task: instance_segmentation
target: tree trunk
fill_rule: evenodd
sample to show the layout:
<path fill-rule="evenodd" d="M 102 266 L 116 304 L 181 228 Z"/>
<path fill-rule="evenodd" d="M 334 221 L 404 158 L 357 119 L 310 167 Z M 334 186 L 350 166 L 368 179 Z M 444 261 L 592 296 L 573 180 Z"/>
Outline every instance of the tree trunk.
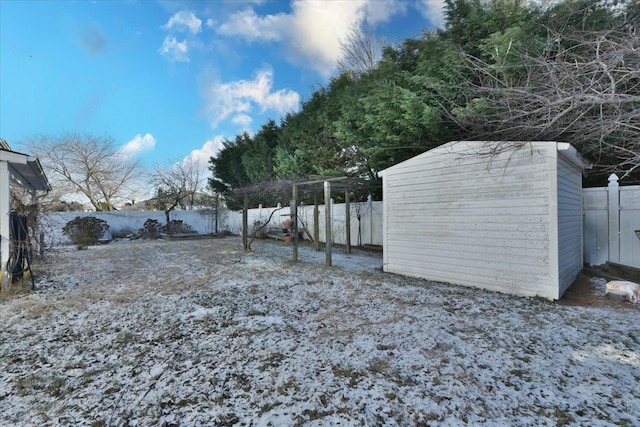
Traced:
<path fill-rule="evenodd" d="M 166 223 L 167 233 L 172 234 L 173 232 L 171 225 L 170 216 L 171 209 L 164 211 L 165 215 Z"/>

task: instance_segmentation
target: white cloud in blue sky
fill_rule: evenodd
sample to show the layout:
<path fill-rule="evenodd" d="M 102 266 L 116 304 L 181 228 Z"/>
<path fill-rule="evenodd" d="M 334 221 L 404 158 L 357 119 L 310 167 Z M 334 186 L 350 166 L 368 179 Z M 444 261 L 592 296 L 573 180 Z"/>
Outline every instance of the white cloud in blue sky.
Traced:
<path fill-rule="evenodd" d="M 180 11 L 175 13 L 163 27 L 164 29 L 169 30 L 188 31 L 195 35 L 201 31 L 202 27 L 202 20 L 197 17 L 192 11 Z"/>
<path fill-rule="evenodd" d="M 418 9 L 423 16 L 432 24 L 437 27 L 442 27 L 444 23 L 445 15 L 445 0 L 418 0 L 417 5 Z"/>
<path fill-rule="evenodd" d="M 190 62 L 189 53 L 189 48 L 188 44 L 186 40 L 179 41 L 173 36 L 166 36 L 161 47 L 159 51 L 162 55 L 168 58 L 169 60 L 177 62 Z"/>
<path fill-rule="evenodd" d="M 253 80 L 239 80 L 228 82 L 212 82 L 205 87 L 203 95 L 205 103 L 204 109 L 209 119 L 211 127 L 215 129 L 223 120 L 230 119 L 235 123 L 245 126 L 252 117 L 248 116 L 256 110 L 261 113 L 272 112 L 282 115 L 288 112 L 299 110 L 300 97 L 297 92 L 287 89 L 273 90 L 273 69 L 265 68 L 257 71 Z"/>
<path fill-rule="evenodd" d="M 243 37 L 247 42 L 278 43 L 283 47 L 283 53 L 289 62 L 295 65 L 313 69 L 323 76 L 328 77 L 335 71 L 336 63 L 341 54 L 341 42 L 345 40 L 350 29 L 365 23 L 372 25 L 388 21 L 397 15 L 406 13 L 406 2 L 398 0 L 341 1 L 293 0 L 291 4 L 291 12 L 260 15 L 250 6 L 232 15 L 216 29 L 219 34 L 231 37 Z"/>
<path fill-rule="evenodd" d="M 170 17 L 168 22 L 161 27 L 170 33 L 165 37 L 159 51 L 159 53 L 166 57 L 171 61 L 178 62 L 189 62 L 190 58 L 189 54 L 192 47 L 196 45 L 194 36 L 202 31 L 202 20 L 198 18 L 194 12 L 184 10 L 176 13 Z M 181 33 L 183 38 L 180 42 L 174 34 Z"/>
<path fill-rule="evenodd" d="M 119 152 L 128 158 L 134 157 L 138 154 L 151 151 L 155 148 L 156 143 L 155 139 L 152 134 L 148 133 L 143 134 L 138 134 L 132 139 L 120 148 Z"/>
<path fill-rule="evenodd" d="M 225 139 L 223 135 L 218 135 L 213 138 L 206 141 L 202 146 L 202 147 L 191 151 L 182 161 L 195 161 L 203 172 L 208 170 L 209 164 L 209 159 L 216 156 L 223 147 L 223 143 Z"/>
<path fill-rule="evenodd" d="M 250 7 L 231 15 L 228 20 L 220 25 L 218 29 L 218 33 L 228 36 L 240 36 L 249 42 L 260 41 L 281 41 L 284 35 L 282 30 L 287 27 L 290 16 L 283 13 L 261 17 Z"/>
<path fill-rule="evenodd" d="M 249 129 L 250 125 L 252 124 L 253 120 L 249 115 L 245 114 L 238 114 L 233 117 L 232 122 L 240 127 L 245 130 Z"/>
<path fill-rule="evenodd" d="M 389 41 L 400 42 L 403 38 L 419 36 L 425 27 L 442 18 L 442 0 L 281 0 L 230 1 L 166 0 L 77 2 L 63 1 L 1 1 L 2 7 L 0 18 L 0 111 L 0 136 L 16 145 L 32 132 L 56 134 L 67 131 L 80 131 L 99 135 L 108 134 L 122 145 L 122 152 L 137 156 L 150 164 L 193 155 L 205 160 L 217 153 L 223 139 L 233 140 L 242 131 L 254 132 L 269 119 L 279 120 L 285 113 L 299 110 L 301 101 L 334 75 L 341 50 L 340 43 L 353 27 L 369 27 Z"/>
<path fill-rule="evenodd" d="M 367 24 L 371 26 L 374 26 L 379 23 L 390 21 L 395 16 L 405 14 L 407 11 L 408 2 L 400 0 L 395 0 L 391 1 L 369 1 L 365 3 L 363 7 L 364 11 L 364 19 Z M 432 1 L 430 0 L 422 0 L 425 1 Z"/>

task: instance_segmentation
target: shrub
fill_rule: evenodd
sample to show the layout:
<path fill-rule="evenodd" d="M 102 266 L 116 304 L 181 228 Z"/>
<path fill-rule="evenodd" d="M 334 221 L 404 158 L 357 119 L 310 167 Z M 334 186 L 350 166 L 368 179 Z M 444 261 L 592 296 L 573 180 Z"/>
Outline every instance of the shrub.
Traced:
<path fill-rule="evenodd" d="M 159 234 L 163 232 L 163 228 L 157 220 L 149 218 L 145 222 L 142 228 L 138 232 L 139 236 L 143 238 L 155 238 L 159 236 Z"/>
<path fill-rule="evenodd" d="M 143 238 L 157 238 L 162 233 L 192 233 L 194 232 L 191 226 L 181 220 L 173 220 L 167 225 L 161 225 L 158 220 L 149 218 L 145 222 L 142 228 L 138 230 L 138 235 Z"/>
<path fill-rule="evenodd" d="M 185 223 L 181 220 L 173 220 L 168 224 L 170 225 L 164 227 L 165 232 L 170 233 L 192 233 L 193 231 L 192 227 L 189 224 Z"/>
<path fill-rule="evenodd" d="M 101 237 L 109 230 L 109 226 L 106 221 L 91 216 L 85 217 L 80 217 L 78 216 L 64 226 L 62 231 L 73 243 L 82 246 L 96 245 Z"/>

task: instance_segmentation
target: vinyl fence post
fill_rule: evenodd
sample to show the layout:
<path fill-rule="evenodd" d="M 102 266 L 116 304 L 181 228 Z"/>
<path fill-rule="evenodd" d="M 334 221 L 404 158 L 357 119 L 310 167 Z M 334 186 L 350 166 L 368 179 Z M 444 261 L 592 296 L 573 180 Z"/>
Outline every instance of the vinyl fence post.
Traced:
<path fill-rule="evenodd" d="M 372 206 L 373 200 L 373 196 L 370 194 L 367 199 L 368 212 L 369 212 L 368 218 L 369 224 L 369 243 L 373 245 L 374 244 L 373 235 L 373 204 Z"/>
<path fill-rule="evenodd" d="M 609 261 L 619 263 L 620 261 L 620 205 L 618 177 L 615 173 L 609 176 L 608 195 L 608 213 L 609 235 Z"/>

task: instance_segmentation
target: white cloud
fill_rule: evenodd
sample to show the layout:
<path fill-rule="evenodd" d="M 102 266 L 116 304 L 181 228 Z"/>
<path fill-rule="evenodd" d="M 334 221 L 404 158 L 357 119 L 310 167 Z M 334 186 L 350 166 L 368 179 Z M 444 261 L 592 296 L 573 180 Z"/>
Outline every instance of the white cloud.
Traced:
<path fill-rule="evenodd" d="M 219 33 L 232 36 L 237 35 L 243 36 L 247 40 L 251 42 L 256 40 L 269 41 L 280 41 L 283 35 L 283 31 L 286 27 L 288 22 L 291 21 L 291 16 L 286 14 L 268 15 L 260 18 L 252 8 L 248 8 L 231 16 L 229 20 L 221 25 L 218 29 Z"/>
<path fill-rule="evenodd" d="M 240 126 L 244 129 L 248 129 L 252 122 L 253 121 L 251 117 L 245 114 L 239 114 L 233 117 L 232 121 L 233 123 Z"/>
<path fill-rule="evenodd" d="M 423 17 L 437 27 L 443 27 L 445 19 L 445 0 L 419 0 L 417 4 L 418 9 Z"/>
<path fill-rule="evenodd" d="M 190 32 L 195 35 L 201 31 L 202 26 L 202 22 L 193 12 L 189 11 L 179 11 L 172 16 L 167 23 L 167 24 L 162 27 L 167 30 L 173 30 L 182 31 L 186 30 Z"/>
<path fill-rule="evenodd" d="M 161 54 L 167 57 L 172 61 L 181 62 L 189 62 L 190 60 L 188 54 L 189 48 L 186 40 L 181 41 L 183 42 L 178 42 L 175 37 L 171 36 L 167 36 L 164 40 L 163 44 L 159 51 Z"/>
<path fill-rule="evenodd" d="M 183 162 L 194 161 L 198 164 L 202 172 L 202 176 L 209 176 L 208 170 L 209 164 L 209 159 L 212 157 L 216 157 L 219 152 L 223 147 L 223 142 L 225 139 L 221 134 L 211 139 L 206 141 L 201 148 L 191 151 L 183 160 Z"/>
<path fill-rule="evenodd" d="M 291 111 L 296 111 L 299 107 L 300 97 L 298 93 L 294 91 L 283 89 L 273 92 L 273 71 L 269 69 L 262 69 L 257 72 L 254 80 L 240 80 L 227 83 L 214 82 L 207 86 L 204 93 L 205 103 L 205 110 L 209 116 L 211 125 L 214 129 L 221 121 L 231 118 L 236 123 L 240 124 L 246 121 L 253 109 L 257 107 L 261 113 L 268 111 L 274 111 L 280 114 L 284 114 Z"/>
<path fill-rule="evenodd" d="M 387 22 L 391 20 L 393 16 L 407 13 L 407 1 L 380 1 L 376 0 L 365 2 L 364 8 L 365 10 L 365 20 L 369 25 L 373 26 L 378 23 Z M 428 2 L 432 0 L 424 0 Z"/>
<path fill-rule="evenodd" d="M 148 133 L 142 135 L 138 134 L 130 141 L 120 148 L 119 152 L 128 158 L 133 157 L 139 153 L 151 151 L 155 148 L 156 141 L 152 134 Z"/>
<path fill-rule="evenodd" d="M 294 64 L 307 66 L 317 71 L 324 76 L 328 76 L 334 71 L 337 60 L 341 54 L 340 42 L 345 39 L 352 26 L 360 26 L 364 23 L 371 25 L 387 21 L 394 15 L 406 12 L 406 4 L 400 0 L 330 1 L 308 0 L 293 0 L 291 4 L 292 12 L 288 14 L 283 13 L 271 15 L 259 16 L 251 7 L 231 16 L 229 20 L 218 27 L 218 32 L 223 35 L 244 37 L 247 41 L 278 42 L 284 45 L 286 58 Z"/>

